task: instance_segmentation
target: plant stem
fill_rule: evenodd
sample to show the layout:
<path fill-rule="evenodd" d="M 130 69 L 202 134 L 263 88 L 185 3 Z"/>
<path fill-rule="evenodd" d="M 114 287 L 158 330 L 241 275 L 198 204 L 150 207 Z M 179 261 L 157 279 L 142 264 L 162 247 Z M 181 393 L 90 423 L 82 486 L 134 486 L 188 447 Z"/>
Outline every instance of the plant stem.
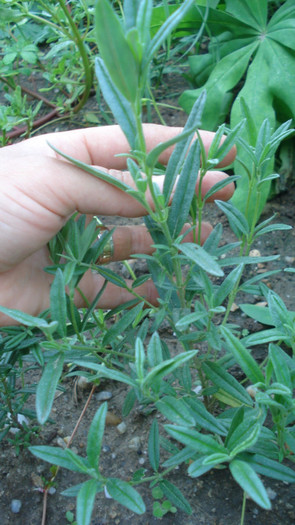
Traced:
<path fill-rule="evenodd" d="M 246 493 L 247 492 L 243 491 L 243 501 L 242 505 L 241 518 L 240 525 L 244 525 L 245 516 L 246 504 Z"/>

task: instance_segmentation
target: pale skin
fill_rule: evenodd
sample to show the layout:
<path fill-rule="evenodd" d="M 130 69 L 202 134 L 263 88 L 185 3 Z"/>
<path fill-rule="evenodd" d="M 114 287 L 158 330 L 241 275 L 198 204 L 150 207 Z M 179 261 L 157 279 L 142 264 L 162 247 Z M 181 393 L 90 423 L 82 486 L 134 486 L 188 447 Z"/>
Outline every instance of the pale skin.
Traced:
<path fill-rule="evenodd" d="M 141 205 L 130 196 L 67 162 L 50 148 L 47 141 L 63 152 L 85 163 L 98 166 L 129 185 L 134 186 L 132 179 L 125 169 L 126 158 L 114 155 L 129 152 L 129 147 L 124 135 L 118 126 L 105 126 L 38 136 L 0 150 L 0 305 L 20 310 L 35 316 L 49 306 L 49 293 L 52 277 L 42 269 L 51 264 L 47 244 L 65 224 L 75 211 L 89 215 L 140 217 L 146 213 Z M 151 239 L 144 226 L 116 227 L 113 237 L 114 245 L 113 260 L 125 260 L 135 253 L 152 254 Z M 150 150 L 160 142 L 168 140 L 180 132 L 180 128 L 146 124 L 144 128 L 147 149 Z M 112 308 L 131 299 L 129 292 L 108 283 L 98 305 L 102 308 Z M 79 285 L 90 303 L 104 283 L 101 276 L 87 271 Z M 203 193 L 227 175 L 219 171 L 210 171 L 205 176 L 202 186 Z M 157 294 L 152 282 L 148 281 L 136 290 L 150 302 L 156 304 Z M 213 199 L 229 200 L 234 190 L 234 184 L 230 183 L 216 194 Z M 208 150 L 214 134 L 204 131 L 201 138 Z M 212 230 L 209 223 L 202 223 L 202 243 Z M 236 152 L 232 149 L 219 167 L 226 166 L 233 161 Z M 12 319 L 0 314 L 0 326 L 15 324 Z M 172 149 L 161 154 L 160 161 L 166 165 Z M 77 306 L 84 306 L 81 298 L 77 293 Z M 184 239 L 192 243 L 192 232 Z"/>

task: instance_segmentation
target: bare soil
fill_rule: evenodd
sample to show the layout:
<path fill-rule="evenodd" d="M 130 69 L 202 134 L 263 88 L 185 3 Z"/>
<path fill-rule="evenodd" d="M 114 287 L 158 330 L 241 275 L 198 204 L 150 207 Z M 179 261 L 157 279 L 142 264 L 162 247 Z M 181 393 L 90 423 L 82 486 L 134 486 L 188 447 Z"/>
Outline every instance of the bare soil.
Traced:
<path fill-rule="evenodd" d="M 193 513 L 189 516 L 179 510 L 176 514 L 169 513 L 160 520 L 153 517 L 151 489 L 143 484 L 138 488 L 146 504 L 147 510 L 143 516 L 138 516 L 101 494 L 97 495 L 91 525 L 156 525 L 161 522 L 165 525 L 239 525 L 242 502 L 242 492 L 232 479 L 228 470 L 214 470 L 198 479 L 189 478 L 183 466 L 172 472 L 168 478 L 179 487 L 192 506 Z M 105 381 L 93 396 L 72 445 L 81 455 L 85 454 L 88 429 L 100 402 L 95 397 L 100 390 L 107 390 L 113 394 L 109 402 L 109 413 L 117 419 L 107 425 L 101 459 L 101 469 L 106 475 L 128 480 L 136 470 L 142 467 L 152 474 L 147 455 L 147 442 L 150 425 L 154 415 L 145 416 L 137 406 L 125 420 L 127 428 L 124 434 L 119 433 L 116 425 L 121 418 L 121 409 L 127 389 L 117 383 Z M 14 449 L 5 441 L 0 444 L 0 525 L 40 525 L 42 517 L 43 495 L 39 488 L 42 484 L 42 477 L 50 478 L 50 465 L 38 460 L 25 449 L 17 455 Z M 72 379 L 64 384 L 65 391 L 57 397 L 51 415 L 53 423 L 46 425 L 38 437 L 33 439 L 35 444 L 49 444 L 55 447 L 61 439 L 71 434 L 89 394 L 87 390 L 77 389 Z M 272 511 L 264 511 L 251 501 L 247 502 L 245 525 L 270 525 L 295 524 L 295 494 L 293 485 L 264 478 L 265 486 L 269 489 L 272 500 Z M 295 264 L 295 230 L 273 232 L 259 239 L 256 248 L 264 255 L 280 254 L 280 258 L 264 266 L 263 270 L 282 269 Z M 60 495 L 63 490 L 84 480 L 84 476 L 62 469 L 58 473 L 55 494 L 48 495 L 46 525 L 67 525 L 66 514 L 68 510 L 75 512 L 75 500 Z M 295 187 L 290 187 L 287 191 L 268 203 L 262 218 L 267 218 L 276 211 L 278 222 L 294 225 Z M 294 278 L 292 274 L 281 271 L 268 281 L 268 285 L 279 294 L 291 310 L 295 310 L 294 299 Z M 46 128 L 42 132 L 86 125 L 83 116 L 97 106 L 93 98 L 79 117 L 80 121 L 60 123 Z M 234 239 L 225 218 L 213 205 L 209 212 L 211 223 L 223 222 L 224 227 L 224 242 Z M 233 321 L 252 331 L 262 330 L 262 326 L 244 317 L 238 309 L 233 316 Z M 185 114 L 173 110 L 164 114 L 170 125 L 182 125 L 185 120 Z M 18 514 L 11 512 L 11 503 L 13 499 L 21 500 L 22 505 Z M 176 344 L 172 333 L 161 332 L 161 336 L 172 346 Z M 31 374 L 31 382 L 38 381 L 38 375 Z M 178 85 L 173 84 L 173 91 L 180 93 Z M 176 98 L 166 99 L 176 105 Z M 159 423 L 165 422 L 160 415 Z M 132 449 L 135 440 L 138 446 Z M 264 352 L 263 347 L 256 352 Z M 252 268 L 253 275 L 257 268 Z M 252 297 L 251 301 L 260 300 Z"/>

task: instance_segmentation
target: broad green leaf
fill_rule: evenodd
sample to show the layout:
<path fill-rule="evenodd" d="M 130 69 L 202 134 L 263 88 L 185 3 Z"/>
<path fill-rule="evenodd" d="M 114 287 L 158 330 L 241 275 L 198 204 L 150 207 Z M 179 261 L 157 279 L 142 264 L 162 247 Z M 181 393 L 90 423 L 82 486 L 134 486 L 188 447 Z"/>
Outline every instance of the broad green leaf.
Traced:
<path fill-rule="evenodd" d="M 121 22 L 112 7 L 108 0 L 97 0 L 95 11 L 95 35 L 101 58 L 102 58 L 110 76 L 115 85 L 128 101 L 134 102 L 137 96 L 139 67 L 129 46 L 125 37 Z"/>
<path fill-rule="evenodd" d="M 247 392 L 233 376 L 227 372 L 220 366 L 216 363 L 211 362 L 207 362 L 202 365 L 202 367 L 206 375 L 213 383 L 218 389 L 218 394 L 221 393 L 227 394 L 232 399 L 236 401 L 236 406 L 242 405 L 251 406 L 253 405 L 253 401 Z"/>
<path fill-rule="evenodd" d="M 77 498 L 76 513 L 77 521 L 77 525 L 90 525 L 96 492 L 97 492 L 97 481 L 93 479 L 84 482 L 79 492 Z"/>
<path fill-rule="evenodd" d="M 263 374 L 260 369 L 257 363 L 246 348 L 240 341 L 228 328 L 224 327 L 220 327 L 221 333 L 225 341 L 227 349 L 231 351 L 234 356 L 236 361 L 242 369 L 246 375 L 251 381 L 253 383 L 260 382 L 264 383 L 265 379 Z"/>
<path fill-rule="evenodd" d="M 289 312 L 283 301 L 279 296 L 279 295 L 274 292 L 271 289 L 268 294 L 267 299 L 269 307 L 269 312 L 273 321 L 274 325 L 278 328 L 284 330 L 284 326 L 287 325 L 292 326 L 294 321 L 291 312 Z"/>
<path fill-rule="evenodd" d="M 224 274 L 218 263 L 216 262 L 215 258 L 207 253 L 201 246 L 191 243 L 175 244 L 173 245 L 189 259 L 204 270 L 210 274 L 216 276 L 223 276 Z"/>
<path fill-rule="evenodd" d="M 246 4 L 243 0 L 226 0 L 226 8 L 228 12 L 244 23 L 245 23 L 257 30 L 259 32 L 266 30 L 267 17 L 268 11 L 268 0 L 247 0 Z"/>
<path fill-rule="evenodd" d="M 53 282 L 50 289 L 50 313 L 52 321 L 56 321 L 58 324 L 57 331 L 61 337 L 65 337 L 67 333 L 67 310 L 66 297 L 64 275 L 61 269 L 58 268 Z"/>
<path fill-rule="evenodd" d="M 150 429 L 149 437 L 148 442 L 148 451 L 149 461 L 154 471 L 158 471 L 160 460 L 160 454 L 159 433 L 159 429 L 158 424 L 156 419 L 154 419 Z"/>
<path fill-rule="evenodd" d="M 55 395 L 56 389 L 60 379 L 62 373 L 65 356 L 62 352 L 58 356 L 48 362 L 44 370 L 41 378 L 38 384 L 36 392 L 36 411 L 38 420 L 40 424 L 44 424 L 47 420 L 50 414 Z"/>
<path fill-rule="evenodd" d="M 103 403 L 99 408 L 96 413 L 93 419 L 88 433 L 87 442 L 87 456 L 90 466 L 97 470 L 101 449 L 104 432 L 105 425 L 105 421 L 107 410 L 107 403 Z"/>
<path fill-rule="evenodd" d="M 196 451 L 202 454 L 222 453 L 226 453 L 225 448 L 221 445 L 209 435 L 203 434 L 193 429 L 188 428 L 183 426 L 169 425 L 165 425 L 165 429 L 173 438 Z"/>
<path fill-rule="evenodd" d="M 103 62 L 98 56 L 95 61 L 95 70 L 99 84 L 106 102 L 110 108 L 117 122 L 123 131 L 131 147 L 135 149 L 136 127 L 136 123 L 131 104 L 128 101 L 119 91 L 113 83 Z"/>
<path fill-rule="evenodd" d="M 159 485 L 164 494 L 172 504 L 179 508 L 183 511 L 190 515 L 192 512 L 190 505 L 186 499 L 177 487 L 167 480 L 162 480 Z"/>
<path fill-rule="evenodd" d="M 256 473 L 251 466 L 247 463 L 243 461 L 235 459 L 230 463 L 229 467 L 232 474 L 235 480 L 241 487 L 258 505 L 267 510 L 271 510 L 271 504 L 269 498 L 265 489 L 260 479 Z"/>
<path fill-rule="evenodd" d="M 142 383 L 142 387 L 147 385 L 152 386 L 153 381 L 158 381 L 167 375 L 171 373 L 177 368 L 183 364 L 187 361 L 191 359 L 197 354 L 198 350 L 189 351 L 181 354 L 179 354 L 172 358 L 164 361 L 153 368 L 145 377 Z"/>
<path fill-rule="evenodd" d="M 86 473 L 90 470 L 86 465 L 84 460 L 75 454 L 71 450 L 67 449 L 63 450 L 57 447 L 43 446 L 31 446 L 29 448 L 30 452 L 34 454 L 37 457 L 52 464 L 71 470 L 75 472 L 81 472 Z"/>
<path fill-rule="evenodd" d="M 108 492 L 110 496 L 121 504 L 137 514 L 143 514 L 145 511 L 145 505 L 139 493 L 128 483 L 122 480 L 114 478 L 110 478 L 107 480 L 106 487 Z"/>
<path fill-rule="evenodd" d="M 185 403 L 181 398 L 177 398 L 170 396 L 165 396 L 160 400 L 156 402 L 156 406 L 159 411 L 168 419 L 174 423 L 185 426 L 193 426 L 195 422 L 190 412 Z"/>
<path fill-rule="evenodd" d="M 254 319 L 260 323 L 266 325 L 274 326 L 274 323 L 271 317 L 270 313 L 269 308 L 248 304 L 242 304 L 241 303 L 240 308 L 245 314 Z"/>

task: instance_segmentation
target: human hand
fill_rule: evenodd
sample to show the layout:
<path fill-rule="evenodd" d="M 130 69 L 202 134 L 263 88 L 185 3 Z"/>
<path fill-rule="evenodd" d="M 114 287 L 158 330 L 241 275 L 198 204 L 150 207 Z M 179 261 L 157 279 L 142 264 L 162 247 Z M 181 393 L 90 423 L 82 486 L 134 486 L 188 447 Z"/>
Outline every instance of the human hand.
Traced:
<path fill-rule="evenodd" d="M 134 187 L 133 180 L 125 170 L 126 158 L 114 155 L 129 152 L 129 146 L 119 126 L 105 126 L 38 136 L 0 150 L 1 182 L 0 207 L 0 305 L 20 310 L 35 316 L 49 306 L 49 290 L 53 277 L 42 269 L 51 264 L 47 244 L 66 223 L 75 211 L 89 215 L 101 215 L 129 217 L 140 217 L 146 213 L 141 205 L 128 194 L 70 164 L 53 151 L 47 141 L 64 153 L 81 161 L 108 171 L 113 176 Z M 151 237 L 144 226 L 118 226 L 113 234 L 114 252 L 112 260 L 126 260 L 134 253 L 152 254 Z M 149 124 L 145 124 L 144 131 L 148 150 L 178 134 L 182 129 Z M 133 298 L 127 291 L 109 282 L 97 305 L 102 308 L 112 308 Z M 104 281 L 102 277 L 89 271 L 83 277 L 79 286 L 90 303 L 96 296 Z M 221 172 L 210 170 L 202 181 L 202 190 L 204 194 L 217 182 L 228 175 Z M 148 281 L 136 290 L 149 301 L 156 304 L 157 292 L 152 282 Z M 235 185 L 231 183 L 214 195 L 214 199 L 226 200 L 230 198 Z M 202 132 L 202 139 L 207 151 L 214 135 L 210 132 Z M 202 223 L 202 243 L 210 233 L 212 227 L 207 223 Z M 233 161 L 236 152 L 233 148 L 220 165 L 225 166 Z M 12 325 L 12 319 L 0 314 L 0 325 Z M 171 150 L 165 151 L 159 159 L 163 164 L 167 163 Z M 83 306 L 81 297 L 77 294 L 77 307 Z M 192 241 L 192 233 L 188 233 L 185 240 Z"/>

